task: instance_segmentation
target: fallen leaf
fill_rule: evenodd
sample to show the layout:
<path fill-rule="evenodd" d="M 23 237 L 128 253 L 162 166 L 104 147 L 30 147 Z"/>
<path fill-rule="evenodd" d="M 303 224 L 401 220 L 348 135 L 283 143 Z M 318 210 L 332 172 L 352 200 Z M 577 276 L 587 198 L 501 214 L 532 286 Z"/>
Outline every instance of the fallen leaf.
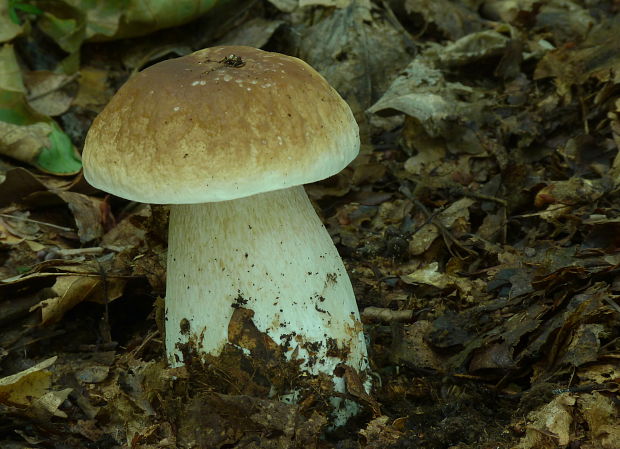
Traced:
<path fill-rule="evenodd" d="M 409 15 L 418 14 L 422 16 L 426 24 L 433 23 L 449 38 L 454 40 L 474 32 L 479 31 L 484 27 L 483 22 L 476 11 L 468 7 L 467 2 L 461 3 L 448 0 L 406 0 L 404 5 L 405 9 Z"/>
<path fill-rule="evenodd" d="M 486 58 L 501 56 L 507 50 L 510 40 L 508 37 L 494 30 L 486 30 L 466 35 L 452 43 L 445 46 L 438 53 L 438 58 L 439 66 L 452 68 L 476 63 Z"/>
<path fill-rule="evenodd" d="M 12 21 L 9 15 L 8 9 L 10 4 L 8 1 L 2 1 L 0 4 L 0 44 L 11 40 L 20 34 L 23 30 L 23 25 L 17 24 Z"/>
<path fill-rule="evenodd" d="M 393 327 L 393 338 L 392 345 L 389 352 L 391 360 L 397 364 L 403 364 L 414 369 L 432 369 L 441 372 L 445 372 L 445 364 L 442 358 L 431 349 L 426 339 L 428 333 L 434 329 L 432 323 L 424 319 L 408 325 L 398 326 Z"/>
<path fill-rule="evenodd" d="M 281 20 L 270 20 L 260 17 L 256 17 L 246 22 L 241 26 L 233 29 L 220 39 L 216 45 L 240 45 L 251 46 L 257 48 L 262 48 L 269 40 L 272 36 L 285 22 Z"/>
<path fill-rule="evenodd" d="M 299 50 L 300 57 L 316 69 L 347 101 L 359 121 L 365 121 L 363 113 L 378 97 L 384 90 L 410 57 L 414 44 L 408 34 L 398 24 L 387 4 L 377 7 L 372 6 L 368 0 L 353 2 L 345 8 L 335 10 L 324 19 L 309 27 L 304 27 Z"/>
<path fill-rule="evenodd" d="M 125 286 L 126 280 L 117 278 L 110 278 L 103 280 L 98 276 L 59 276 L 51 290 L 58 295 L 42 301 L 30 310 L 41 309 L 41 324 L 46 325 L 60 321 L 66 312 L 70 310 L 80 303 L 87 300 L 102 303 L 108 303 L 118 298 L 122 295 Z"/>
<path fill-rule="evenodd" d="M 377 417 L 368 423 L 366 427 L 358 432 L 362 436 L 366 443 L 363 447 L 370 449 L 381 449 L 393 447 L 397 444 L 398 440 L 403 437 L 403 433 L 396 427 L 394 427 L 394 423 L 389 424 L 390 418 L 386 415 Z"/>
<path fill-rule="evenodd" d="M 66 413 L 58 409 L 68 397 L 73 390 L 72 388 L 67 388 L 59 391 L 50 391 L 33 401 L 33 406 L 36 408 L 44 409 L 51 415 L 62 418 L 67 418 L 68 416 Z"/>
<path fill-rule="evenodd" d="M 529 413 L 527 418 L 529 422 L 526 428 L 526 436 L 521 439 L 514 449 L 535 449 L 557 447 L 565 447 L 571 442 L 571 427 L 573 423 L 573 407 L 576 401 L 575 396 L 565 393 L 557 396 L 550 402 L 539 409 Z M 554 447 L 544 443 L 550 439 Z"/>
<path fill-rule="evenodd" d="M 99 108 L 104 105 L 109 101 L 111 95 L 107 83 L 107 79 L 108 73 L 104 70 L 99 69 L 87 66 L 80 68 L 78 83 L 78 91 L 76 96 L 73 100 L 72 105 L 88 109 Z"/>
<path fill-rule="evenodd" d="M 74 94 L 70 91 L 76 91 L 71 84 L 75 77 L 42 70 L 25 72 L 24 80 L 28 93 L 27 97 L 28 103 L 34 110 L 43 115 L 52 116 L 60 115 L 66 112 L 71 105 Z"/>
<path fill-rule="evenodd" d="M 0 379 L 0 403 L 7 405 L 18 406 L 33 406 L 35 401 L 46 394 L 51 385 L 51 372 L 45 369 L 49 367 L 58 359 L 54 356 L 43 361 L 27 369 L 20 372 Z"/>
<path fill-rule="evenodd" d="M 346 364 L 344 370 L 344 380 L 345 378 L 347 392 L 371 408 L 374 416 L 381 416 L 381 407 L 377 400 L 372 397 L 366 390 L 367 385 L 365 385 L 357 371 Z"/>
<path fill-rule="evenodd" d="M 620 420 L 620 415 L 618 408 L 613 399 L 595 391 L 590 394 L 580 395 L 578 403 L 580 410 L 588 424 L 590 437 L 590 441 L 599 443 L 602 449 L 615 449 L 620 447 L 620 426 L 617 425 Z"/>
<path fill-rule="evenodd" d="M 460 152 L 466 152 L 471 154 L 480 153 L 484 150 L 476 135 L 471 135 L 472 124 L 477 122 L 481 124 L 485 121 L 483 111 L 490 105 L 482 89 L 467 86 L 461 83 L 448 81 L 444 78 L 442 71 L 435 67 L 430 56 L 417 58 L 404 69 L 401 75 L 396 78 L 378 101 L 368 108 L 369 113 L 384 115 L 392 115 L 396 113 L 403 113 L 415 119 L 430 138 L 442 137 L 447 142 L 453 142 Z M 461 117 L 467 117 L 467 127 L 461 123 Z M 431 139 L 426 140 L 434 147 L 438 144 Z M 463 143 L 468 145 L 463 149 Z"/>
<path fill-rule="evenodd" d="M 49 136 L 52 131 L 51 126 L 47 123 L 41 122 L 30 125 L 22 126 L 0 121 L 0 154 L 25 162 L 34 163 L 39 155 L 42 148 L 50 146 Z"/>
<path fill-rule="evenodd" d="M 0 49 L 0 91 L 7 91 L 21 93 L 25 93 L 26 89 L 23 83 L 20 69 L 13 46 L 9 44 L 4 44 Z"/>
<path fill-rule="evenodd" d="M 57 192 L 56 194 L 67 204 L 74 217 L 77 228 L 78 235 L 82 243 L 86 243 L 102 237 L 104 232 L 103 223 L 106 217 L 103 216 L 104 209 L 102 206 L 103 201 L 97 198 L 73 192 Z"/>
<path fill-rule="evenodd" d="M 534 75 L 535 80 L 550 77 L 555 78 L 558 93 L 568 99 L 572 97 L 571 86 L 576 84 L 580 85 L 584 83 L 590 78 L 594 78 L 601 82 L 611 81 L 617 85 L 620 81 L 620 55 L 617 50 L 616 39 L 616 32 L 620 23 L 620 18 L 615 16 L 596 25 L 589 31 L 587 39 L 583 42 L 576 46 L 566 46 L 547 53 L 537 66 Z"/>

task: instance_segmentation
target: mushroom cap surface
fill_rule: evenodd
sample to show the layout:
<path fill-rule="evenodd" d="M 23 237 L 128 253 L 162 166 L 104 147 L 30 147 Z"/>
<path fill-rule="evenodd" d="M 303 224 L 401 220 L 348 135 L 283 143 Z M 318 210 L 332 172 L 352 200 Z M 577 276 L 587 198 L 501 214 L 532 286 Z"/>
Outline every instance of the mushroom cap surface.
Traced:
<path fill-rule="evenodd" d="M 359 152 L 359 133 L 357 124 L 349 107 L 333 88 L 310 66 L 297 58 L 241 46 L 205 48 L 183 57 L 160 62 L 135 75 L 124 84 L 94 121 L 88 133 L 83 154 L 84 175 L 91 185 L 126 199 L 147 203 L 174 204 L 225 201 L 320 180 L 340 172 Z"/>

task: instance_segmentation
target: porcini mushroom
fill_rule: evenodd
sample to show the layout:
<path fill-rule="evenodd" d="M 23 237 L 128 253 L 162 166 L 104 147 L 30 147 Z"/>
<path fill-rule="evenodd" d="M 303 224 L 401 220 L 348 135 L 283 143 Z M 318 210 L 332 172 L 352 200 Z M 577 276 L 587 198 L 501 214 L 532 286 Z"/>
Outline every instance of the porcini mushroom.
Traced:
<path fill-rule="evenodd" d="M 116 94 L 90 127 L 83 154 L 84 174 L 90 185 L 133 201 L 171 205 L 166 296 L 166 352 L 173 367 L 184 363 L 182 347 L 191 341 L 199 341 L 198 351 L 217 356 L 229 342 L 229 324 L 236 306 L 251 310 L 253 325 L 300 362 L 303 370 L 310 374 L 324 373 L 333 378 L 337 389 L 342 391 L 344 381 L 334 372 L 341 363 L 360 372 L 367 370 L 366 348 L 355 297 L 346 270 L 331 239 L 305 193 L 303 185 L 337 174 L 357 155 L 359 148 L 358 126 L 347 104 L 313 68 L 297 58 L 241 46 L 210 48 L 153 65 L 131 78 Z"/>

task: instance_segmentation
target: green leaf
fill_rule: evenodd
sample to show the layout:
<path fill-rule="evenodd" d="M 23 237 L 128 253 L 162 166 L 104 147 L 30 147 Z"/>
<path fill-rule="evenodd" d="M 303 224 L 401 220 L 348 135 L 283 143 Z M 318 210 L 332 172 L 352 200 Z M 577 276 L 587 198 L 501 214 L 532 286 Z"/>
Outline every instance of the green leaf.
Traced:
<path fill-rule="evenodd" d="M 14 7 L 10 7 L 8 10 L 9 17 L 12 22 L 17 25 L 21 25 L 21 22 L 18 16 Z"/>
<path fill-rule="evenodd" d="M 49 12 L 43 12 L 37 23 L 40 29 L 49 36 L 64 50 L 69 53 L 73 53 L 79 49 L 85 37 L 85 23 L 83 19 L 78 17 L 60 18 Z"/>
<path fill-rule="evenodd" d="M 37 7 L 36 6 L 24 3 L 15 3 L 14 5 L 14 9 L 20 10 L 24 12 L 29 14 L 33 14 L 37 15 L 42 13 L 43 11 Z"/>
<path fill-rule="evenodd" d="M 19 18 L 13 8 L 11 0 L 0 0 L 0 42 L 8 42 L 18 35 L 23 31 L 23 27 L 21 26 Z"/>
<path fill-rule="evenodd" d="M 20 160 L 34 165 L 45 172 L 57 175 L 70 175 L 78 173 L 81 168 L 81 161 L 70 139 L 61 129 L 56 122 L 31 110 L 27 104 L 22 94 L 13 92 L 0 91 L 0 120 L 14 125 L 25 126 L 43 122 L 51 125 L 51 131 L 48 137 L 50 143 L 48 147 L 35 148 L 32 155 Z"/>
<path fill-rule="evenodd" d="M 17 125 L 29 125 L 41 121 L 46 121 L 46 117 L 36 113 L 29 107 L 22 93 L 9 91 L 0 90 L 0 120 Z"/>
<path fill-rule="evenodd" d="M 36 161 L 36 166 L 41 169 L 47 172 L 60 175 L 68 175 L 78 173 L 81 169 L 81 162 L 72 144 L 70 139 L 60 128 L 55 122 L 52 122 L 52 131 L 49 137 L 51 144 L 50 148 L 43 148 L 40 153 Z"/>
<path fill-rule="evenodd" d="M 74 52 L 69 54 L 69 55 L 57 64 L 56 70 L 62 73 L 69 75 L 74 74 L 78 72 L 80 68 L 80 54 L 79 50 Z"/>

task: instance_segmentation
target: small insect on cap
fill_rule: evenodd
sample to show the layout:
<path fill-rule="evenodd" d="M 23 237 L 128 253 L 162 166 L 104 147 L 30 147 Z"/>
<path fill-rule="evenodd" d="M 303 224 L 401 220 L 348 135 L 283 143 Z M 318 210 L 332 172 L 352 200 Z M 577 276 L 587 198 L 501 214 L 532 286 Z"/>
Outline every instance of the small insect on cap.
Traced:
<path fill-rule="evenodd" d="M 168 204 L 224 201 L 320 180 L 339 172 L 357 155 L 359 148 L 358 128 L 349 106 L 311 66 L 296 58 L 242 46 L 206 48 L 183 57 L 158 63 L 135 75 L 119 90 L 95 120 L 88 133 L 83 153 L 84 175 L 91 185 L 121 197 L 142 202 Z"/>

